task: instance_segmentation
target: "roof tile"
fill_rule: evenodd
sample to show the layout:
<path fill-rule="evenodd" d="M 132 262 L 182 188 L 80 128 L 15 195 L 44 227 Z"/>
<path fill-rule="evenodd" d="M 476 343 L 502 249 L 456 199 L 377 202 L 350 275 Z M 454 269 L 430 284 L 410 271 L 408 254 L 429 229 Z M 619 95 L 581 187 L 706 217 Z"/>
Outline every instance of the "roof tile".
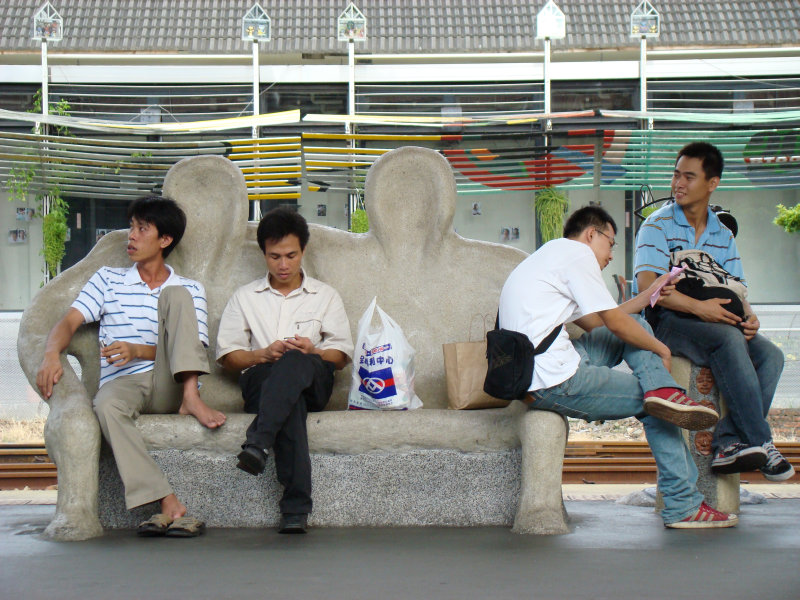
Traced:
<path fill-rule="evenodd" d="M 56 47 L 58 51 L 127 52 L 135 51 L 245 54 L 248 50 L 239 33 L 241 18 L 254 2 L 250 0 L 52 0 L 64 20 L 65 37 Z M 471 52 L 526 51 L 542 47 L 535 39 L 535 17 L 544 1 L 514 0 L 362 0 L 356 3 L 368 19 L 368 40 L 357 48 L 360 54 L 388 52 L 403 53 L 455 51 Z M 662 32 L 657 43 L 659 47 L 762 45 L 766 46 L 795 45 L 800 41 L 800 3 L 795 0 L 733 1 L 687 0 L 653 0 L 662 17 Z M 347 48 L 335 38 L 335 22 L 348 0 L 262 0 L 261 4 L 272 19 L 273 33 L 267 51 L 275 55 L 308 52 L 344 54 Z M 636 47 L 637 41 L 626 34 L 633 3 L 629 0 L 557 0 L 567 19 L 567 37 L 554 43 L 554 48 L 565 49 Z M 0 16 L 0 51 L 38 51 L 38 44 L 31 38 L 32 18 L 43 0 L 5 0 L 6 8 Z"/>

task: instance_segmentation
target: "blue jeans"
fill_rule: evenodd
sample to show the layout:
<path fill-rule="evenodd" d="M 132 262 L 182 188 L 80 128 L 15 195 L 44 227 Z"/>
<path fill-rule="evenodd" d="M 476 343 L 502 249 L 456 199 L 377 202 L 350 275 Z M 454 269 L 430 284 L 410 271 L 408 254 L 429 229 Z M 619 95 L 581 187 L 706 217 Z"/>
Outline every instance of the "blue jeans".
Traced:
<path fill-rule="evenodd" d="M 716 383 L 726 402 L 729 413 L 717 424 L 712 444 L 715 452 L 735 442 L 741 442 L 751 446 L 760 445 L 772 439 L 771 430 L 766 420 L 784 364 L 783 352 L 765 337 L 758 334 L 748 342 L 739 328 L 725 324 L 704 322 L 698 319 L 682 317 L 671 311 L 661 310 L 656 328 L 656 337 L 668 346 L 674 354 L 684 356 L 697 365 L 710 367 Z"/>
<path fill-rule="evenodd" d="M 664 500 L 664 508 L 661 515 L 665 523 L 675 522 L 692 515 L 699 507 L 704 498 L 696 487 L 697 469 L 679 427 L 643 413 L 643 392 L 663 387 L 678 387 L 658 356 L 625 343 L 604 327 L 595 329 L 573 342 L 581 358 L 577 372 L 562 384 L 533 392 L 532 408 L 555 411 L 560 414 L 589 421 L 637 417 L 642 423 L 658 469 L 658 485 Z M 633 375 L 613 370 L 623 359 L 633 371 Z M 645 329 L 651 331 L 646 322 L 635 316 Z"/>

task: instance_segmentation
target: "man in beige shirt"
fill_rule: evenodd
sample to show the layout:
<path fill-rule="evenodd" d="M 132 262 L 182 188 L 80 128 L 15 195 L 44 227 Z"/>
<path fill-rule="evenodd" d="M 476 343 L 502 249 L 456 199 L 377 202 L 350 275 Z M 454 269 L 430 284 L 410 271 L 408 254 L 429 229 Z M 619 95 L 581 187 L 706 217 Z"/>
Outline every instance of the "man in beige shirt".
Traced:
<path fill-rule="evenodd" d="M 348 320 L 339 294 L 330 286 L 306 275 L 302 268 L 302 256 L 309 238 L 306 220 L 294 210 L 280 208 L 269 212 L 262 218 L 257 231 L 258 244 L 265 256 L 268 275 L 239 288 L 230 299 L 222 314 L 217 341 L 217 361 L 228 370 L 241 373 L 239 380 L 245 403 L 245 411 L 256 415 L 247 432 L 237 467 L 253 475 L 264 472 L 269 447 L 274 451 L 278 481 L 285 487 L 280 503 L 281 519 L 279 533 L 305 533 L 308 513 L 312 511 L 311 488 L 311 469 L 306 426 L 307 411 L 323 411 L 332 393 L 334 371 L 345 367 L 353 353 L 353 344 Z"/>

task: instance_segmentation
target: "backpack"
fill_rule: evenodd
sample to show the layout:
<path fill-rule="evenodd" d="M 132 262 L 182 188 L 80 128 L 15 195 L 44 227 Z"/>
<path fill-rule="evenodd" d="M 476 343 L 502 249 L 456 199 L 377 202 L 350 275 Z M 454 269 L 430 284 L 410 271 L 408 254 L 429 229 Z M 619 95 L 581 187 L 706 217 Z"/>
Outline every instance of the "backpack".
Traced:
<path fill-rule="evenodd" d="M 544 353 L 557 337 L 563 325 L 556 326 L 535 349 L 527 335 L 516 331 L 499 328 L 499 311 L 494 329 L 486 333 L 487 344 L 486 355 L 488 363 L 487 372 L 484 383 L 484 391 L 491 396 L 505 400 L 524 399 L 532 382 L 535 356 Z"/>
<path fill-rule="evenodd" d="M 747 289 L 740 278 L 732 275 L 728 272 L 707 253 L 700 250 L 693 249 L 676 251 L 671 254 L 670 267 L 679 266 L 687 267 L 676 281 L 676 290 L 686 295 L 699 300 L 706 300 L 712 298 L 730 299 L 732 301 L 725 305 L 725 309 L 744 319 L 745 315 L 744 302 L 747 295 Z"/>

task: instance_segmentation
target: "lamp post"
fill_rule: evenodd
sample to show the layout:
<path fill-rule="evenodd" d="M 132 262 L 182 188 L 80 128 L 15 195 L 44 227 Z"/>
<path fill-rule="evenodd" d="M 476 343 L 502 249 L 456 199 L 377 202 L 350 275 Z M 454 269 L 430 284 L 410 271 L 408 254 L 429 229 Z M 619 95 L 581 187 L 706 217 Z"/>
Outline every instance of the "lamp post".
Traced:
<path fill-rule="evenodd" d="M 640 38 L 640 112 L 647 112 L 646 49 L 647 38 L 658 38 L 660 31 L 660 16 L 657 10 L 652 6 L 648 0 L 642 0 L 632 11 L 630 19 L 630 36 Z M 641 124 L 649 129 L 653 129 L 653 119 L 648 119 Z"/>
<path fill-rule="evenodd" d="M 544 39 L 543 77 L 544 89 L 545 134 L 542 138 L 545 149 L 549 147 L 549 137 L 546 133 L 552 131 L 552 121 L 549 116 L 551 112 L 551 82 L 550 65 L 551 39 L 562 39 L 566 36 L 565 25 L 565 16 L 553 0 L 549 0 L 536 16 L 536 39 Z M 545 185 L 550 186 L 551 166 L 548 160 L 545 165 Z"/>
<path fill-rule="evenodd" d="M 642 0 L 633 10 L 631 14 L 629 35 L 640 39 L 640 58 L 639 63 L 640 85 L 640 112 L 647 113 L 647 91 L 646 64 L 647 38 L 657 38 L 660 32 L 660 15 L 652 5 L 646 0 Z M 635 191 L 633 198 L 632 205 L 627 204 L 630 200 L 626 200 L 626 218 L 628 222 L 626 229 L 626 279 L 632 279 L 633 245 L 635 234 L 635 219 L 632 214 L 643 205 L 643 195 L 641 191 Z M 653 130 L 653 118 L 641 120 L 642 129 Z M 645 178 L 649 175 L 649 151 L 646 160 Z"/>
<path fill-rule="evenodd" d="M 352 118 L 355 114 L 355 71 L 354 50 L 355 42 L 366 42 L 367 20 L 363 13 L 351 2 L 337 19 L 337 40 L 348 42 L 348 115 Z M 348 227 L 352 228 L 352 214 L 358 207 L 360 198 L 357 191 L 352 191 L 348 194 L 347 213 Z M 349 120 L 345 123 L 345 130 L 346 136 L 354 133 L 353 123 Z M 355 148 L 355 139 L 348 139 L 349 148 Z M 354 163 L 354 157 L 351 153 L 349 160 Z M 351 178 L 354 173 L 351 167 Z M 350 187 L 355 188 L 355 182 Z"/>
<path fill-rule="evenodd" d="M 355 42 L 366 42 L 367 21 L 362 12 L 351 2 L 348 6 L 339 16 L 337 20 L 337 35 L 338 41 L 348 42 L 348 115 L 355 116 L 355 75 L 354 48 Z M 352 133 L 352 122 L 346 121 L 346 134 Z"/>
<path fill-rule="evenodd" d="M 242 40 L 252 42 L 253 86 L 253 115 L 257 117 L 260 113 L 260 78 L 259 55 L 259 42 L 268 42 L 271 38 L 271 19 L 257 2 L 244 16 L 242 20 Z M 257 125 L 252 126 L 252 136 L 254 140 L 259 137 L 259 129 Z"/>
<path fill-rule="evenodd" d="M 544 39 L 544 56 L 543 69 L 544 91 L 544 114 L 549 115 L 551 111 L 550 55 L 551 54 L 550 43 L 552 39 L 562 39 L 566 36 L 565 25 L 565 16 L 553 0 L 549 0 L 536 16 L 536 39 Z M 550 131 L 552 127 L 552 121 L 547 117 L 545 130 Z"/>
<path fill-rule="evenodd" d="M 63 20 L 59 14 L 48 1 L 34 14 L 33 21 L 33 38 L 41 41 L 41 61 L 42 67 L 41 71 L 42 81 L 41 104 L 42 114 L 46 116 L 49 112 L 49 99 L 48 90 L 49 78 L 47 48 L 48 41 L 56 42 L 61 40 L 63 35 Z"/>
<path fill-rule="evenodd" d="M 49 77 L 47 49 L 48 41 L 56 42 L 61 40 L 63 35 L 63 19 L 50 3 L 46 2 L 33 16 L 33 39 L 38 39 L 41 43 L 42 84 L 41 93 L 41 105 L 42 115 L 46 117 L 49 113 L 49 95 L 48 91 Z M 44 194 L 42 201 L 42 212 L 44 218 L 51 212 L 51 198 L 49 194 Z M 36 126 L 37 133 L 47 133 L 47 122 Z M 50 282 L 50 269 L 46 267 L 44 271 L 44 283 Z M 46 142 L 43 147 L 43 155 L 47 155 Z M 60 273 L 60 264 L 56 270 Z"/>

